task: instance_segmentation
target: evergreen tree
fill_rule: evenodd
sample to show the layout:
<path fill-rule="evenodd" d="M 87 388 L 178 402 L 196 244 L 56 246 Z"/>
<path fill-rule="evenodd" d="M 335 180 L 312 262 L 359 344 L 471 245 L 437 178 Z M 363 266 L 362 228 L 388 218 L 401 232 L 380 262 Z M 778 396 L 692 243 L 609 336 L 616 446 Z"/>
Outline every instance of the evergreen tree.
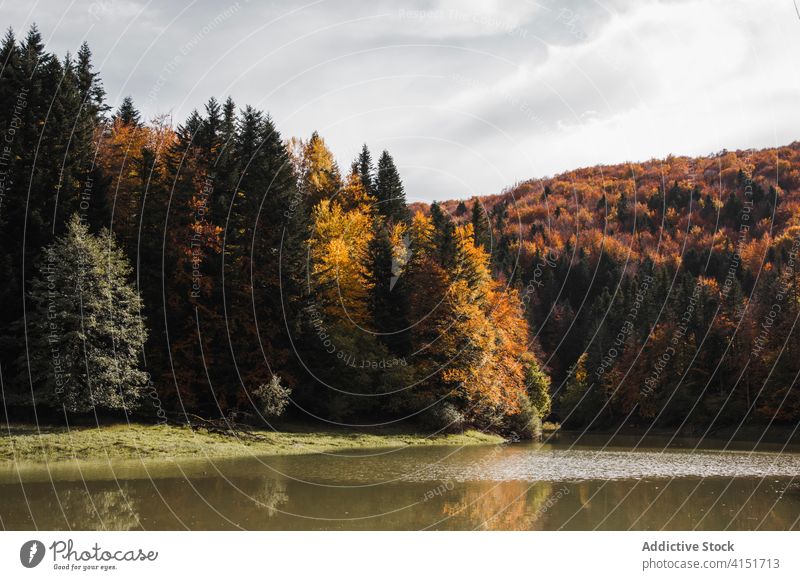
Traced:
<path fill-rule="evenodd" d="M 105 101 L 106 93 L 104 89 L 98 73 L 94 70 L 92 62 L 92 54 L 87 42 L 83 42 L 77 53 L 76 70 L 79 96 L 82 103 L 82 107 L 86 114 L 97 122 L 100 122 L 109 108 Z"/>
<path fill-rule="evenodd" d="M 627 199 L 624 191 L 621 191 L 616 206 L 616 218 L 620 226 L 623 230 L 627 225 L 630 214 L 630 211 L 628 207 Z"/>
<path fill-rule="evenodd" d="M 721 211 L 721 216 L 727 223 L 726 225 L 733 227 L 737 224 L 743 205 L 738 196 L 733 192 L 731 192 Z"/>
<path fill-rule="evenodd" d="M 30 296 L 33 308 L 28 321 L 27 331 L 31 341 L 29 362 L 30 375 L 34 385 L 34 404 L 61 406 L 68 412 L 85 412 L 94 409 L 102 409 L 130 411 L 138 405 L 147 384 L 146 374 L 139 369 L 139 359 L 147 336 L 141 316 L 142 302 L 129 280 L 132 270 L 121 250 L 117 248 L 112 235 L 105 230 L 99 237 L 92 236 L 76 214 L 69 223 L 66 233 L 47 249 L 37 265 L 38 274 L 32 283 Z"/>
<path fill-rule="evenodd" d="M 502 201 L 494 206 L 492 210 L 492 217 L 493 225 L 496 236 L 494 237 L 495 243 L 492 249 L 492 260 L 493 270 L 498 273 L 505 275 L 507 279 L 511 278 L 512 272 L 514 272 L 516 261 L 511 249 L 512 243 L 512 237 L 507 233 L 508 214 L 507 201 Z"/>
<path fill-rule="evenodd" d="M 355 162 L 355 165 L 363 186 L 368 195 L 375 195 L 375 182 L 374 169 L 371 154 L 366 144 L 363 144 L 362 149 Z"/>
<path fill-rule="evenodd" d="M 452 266 L 452 262 L 455 251 L 455 226 L 451 217 L 443 211 L 438 203 L 434 200 L 430 209 L 431 223 L 433 227 L 433 236 L 432 240 L 437 252 L 437 258 L 440 264 L 446 269 Z"/>
<path fill-rule="evenodd" d="M 373 287 L 372 298 L 372 316 L 374 326 L 381 340 L 396 354 L 403 355 L 407 350 L 409 337 L 405 330 L 408 325 L 408 290 L 404 273 L 405 267 L 408 260 L 409 237 L 401 227 L 399 232 L 393 232 L 377 218 L 373 225 L 373 236 L 369 250 L 371 269 L 370 281 Z"/>
<path fill-rule="evenodd" d="M 135 126 L 141 126 L 141 120 L 139 111 L 135 107 L 132 98 L 129 96 L 125 96 L 117 111 L 112 118 L 112 122 L 118 122 L 124 125 Z"/>
<path fill-rule="evenodd" d="M 490 226 L 488 218 L 482 204 L 478 198 L 474 198 L 473 204 L 471 218 L 476 245 L 482 246 L 485 250 L 489 251 L 491 247 L 491 239 Z"/>
<path fill-rule="evenodd" d="M 378 211 L 393 223 L 410 220 L 410 213 L 407 206 L 403 185 L 392 158 L 387 151 L 383 151 L 379 160 L 375 182 L 375 194 L 378 204 Z M 362 183 L 365 176 L 361 173 Z"/>

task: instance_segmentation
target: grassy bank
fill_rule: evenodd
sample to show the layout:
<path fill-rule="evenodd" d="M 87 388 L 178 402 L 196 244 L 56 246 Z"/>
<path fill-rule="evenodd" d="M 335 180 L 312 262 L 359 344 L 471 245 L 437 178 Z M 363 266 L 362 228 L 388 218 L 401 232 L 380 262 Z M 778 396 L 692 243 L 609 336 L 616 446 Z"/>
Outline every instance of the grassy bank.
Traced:
<path fill-rule="evenodd" d="M 476 431 L 436 436 L 388 431 L 355 432 L 348 430 L 313 430 L 298 427 L 280 431 L 253 430 L 242 436 L 228 435 L 168 425 L 121 424 L 98 427 L 42 427 L 13 425 L 0 425 L 0 461 L 51 461 L 69 459 L 144 458 L 210 457 L 224 457 L 258 455 L 283 455 L 326 452 L 348 449 L 409 446 L 416 445 L 455 445 L 496 444 L 504 441 L 501 437 Z"/>

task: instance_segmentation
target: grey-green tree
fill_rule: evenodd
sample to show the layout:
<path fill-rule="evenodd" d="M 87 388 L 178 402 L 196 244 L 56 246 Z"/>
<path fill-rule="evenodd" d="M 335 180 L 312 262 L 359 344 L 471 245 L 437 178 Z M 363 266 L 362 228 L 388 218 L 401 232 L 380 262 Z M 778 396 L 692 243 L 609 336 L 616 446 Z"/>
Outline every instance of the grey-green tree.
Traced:
<path fill-rule="evenodd" d="M 26 327 L 30 343 L 28 362 L 33 388 L 34 403 L 64 408 L 68 412 L 86 412 L 94 409 L 123 410 L 127 412 L 137 407 L 148 384 L 147 374 L 140 369 L 140 358 L 146 337 L 146 329 L 141 314 L 142 300 L 130 282 L 132 270 L 123 252 L 117 246 L 112 234 L 104 229 L 99 236 L 94 236 L 76 214 L 70 219 L 66 232 L 45 249 L 37 264 L 37 272 L 31 284 L 30 298 L 32 306 Z"/>

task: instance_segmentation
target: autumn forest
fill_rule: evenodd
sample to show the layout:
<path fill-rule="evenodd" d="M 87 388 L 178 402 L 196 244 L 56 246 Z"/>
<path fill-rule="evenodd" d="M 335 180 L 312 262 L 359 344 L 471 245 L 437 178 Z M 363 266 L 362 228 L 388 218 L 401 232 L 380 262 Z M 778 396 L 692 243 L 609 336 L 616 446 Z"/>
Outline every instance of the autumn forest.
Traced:
<path fill-rule="evenodd" d="M 515 184 L 499 195 L 407 205 L 398 159 L 365 145 L 355 160 L 336 160 L 322 134 L 287 138 L 268 113 L 220 95 L 179 123 L 166 116 L 144 120 L 131 97 L 111 109 L 86 44 L 73 56 L 48 53 L 35 26 L 20 40 L 9 30 L 0 47 L 0 134 L 0 234 L 2 241 L 0 368 L 6 412 L 18 415 L 129 417 L 141 421 L 176 421 L 188 416 L 267 425 L 277 417 L 363 427 L 404 422 L 438 432 L 474 429 L 523 438 L 537 437 L 544 421 L 579 429 L 608 429 L 623 425 L 704 431 L 750 423 L 795 424 L 800 416 L 800 332 L 795 328 L 800 312 L 800 145 L 593 167 Z"/>

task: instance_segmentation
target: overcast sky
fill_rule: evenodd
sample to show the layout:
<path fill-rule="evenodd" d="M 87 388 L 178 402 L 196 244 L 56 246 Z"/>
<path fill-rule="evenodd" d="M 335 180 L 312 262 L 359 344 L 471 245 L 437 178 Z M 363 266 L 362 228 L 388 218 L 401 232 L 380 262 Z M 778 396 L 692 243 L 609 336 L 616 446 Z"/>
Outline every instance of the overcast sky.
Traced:
<path fill-rule="evenodd" d="M 365 141 L 376 155 L 386 147 L 401 169 L 410 201 L 442 199 L 494 193 L 515 182 L 583 166 L 681 154 L 707 154 L 718 150 L 781 145 L 800 138 L 800 18 L 792 0 L 640 0 L 566 1 L 440 0 L 399 2 L 324 0 L 307 2 L 259 1 L 33 0 L 0 0 L 0 20 L 21 34 L 36 21 L 49 49 L 62 54 L 88 39 L 112 106 L 129 94 L 146 117 L 169 112 L 178 123 L 213 95 L 257 106 L 271 113 L 284 137 L 308 137 L 313 130 L 320 131 L 345 169 Z"/>

